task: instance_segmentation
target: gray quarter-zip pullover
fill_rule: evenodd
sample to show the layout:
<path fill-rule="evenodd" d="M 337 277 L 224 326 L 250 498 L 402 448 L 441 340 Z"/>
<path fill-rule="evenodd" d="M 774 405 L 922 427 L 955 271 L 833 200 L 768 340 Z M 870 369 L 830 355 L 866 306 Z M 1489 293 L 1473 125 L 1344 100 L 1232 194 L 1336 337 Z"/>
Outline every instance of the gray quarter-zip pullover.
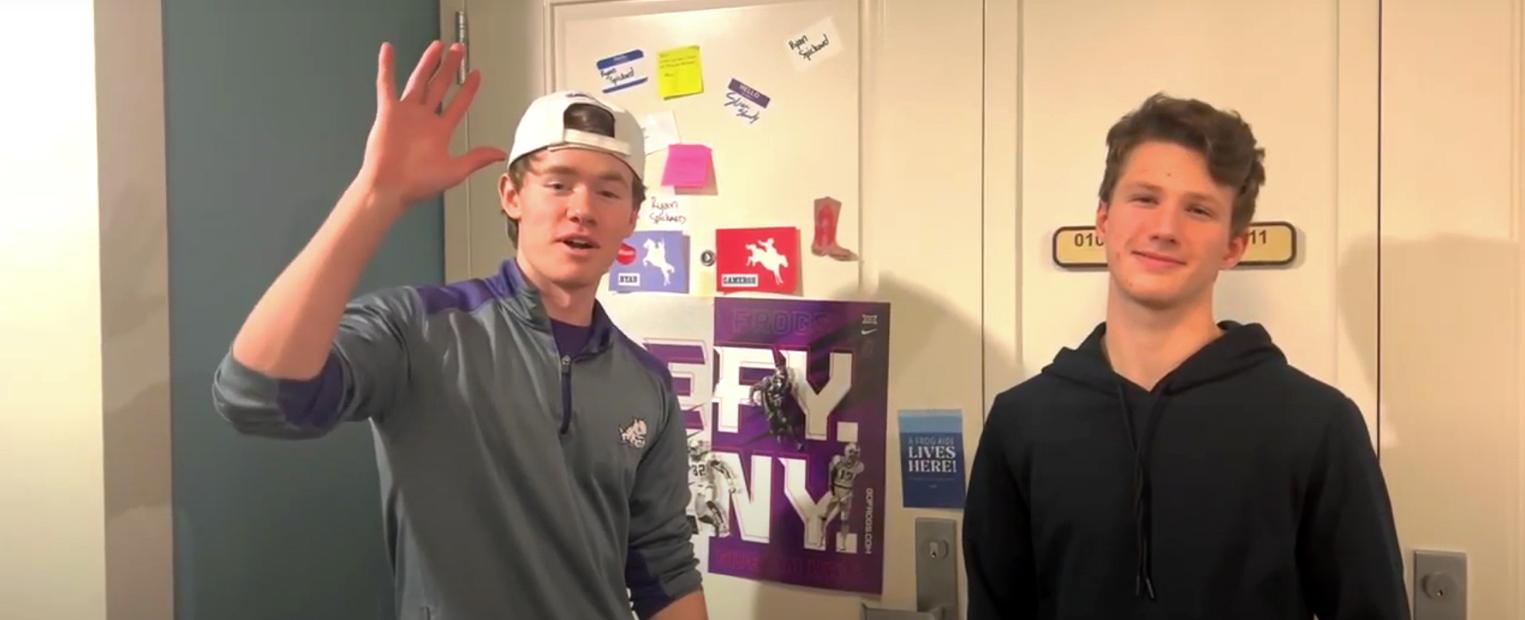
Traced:
<path fill-rule="evenodd" d="M 643 619 L 701 586 L 684 509 L 689 499 L 684 424 L 666 367 L 621 333 L 598 306 L 586 345 L 577 354 L 559 355 L 541 298 L 510 259 L 495 276 L 447 285 L 390 289 L 364 296 L 350 304 L 324 369 L 308 381 L 277 380 L 252 370 L 226 355 L 214 376 L 213 397 L 218 411 L 242 433 L 281 438 L 319 438 L 344 421 L 370 421 L 376 437 L 383 512 L 400 618 L 437 620 L 629 618 L 632 608 Z"/>

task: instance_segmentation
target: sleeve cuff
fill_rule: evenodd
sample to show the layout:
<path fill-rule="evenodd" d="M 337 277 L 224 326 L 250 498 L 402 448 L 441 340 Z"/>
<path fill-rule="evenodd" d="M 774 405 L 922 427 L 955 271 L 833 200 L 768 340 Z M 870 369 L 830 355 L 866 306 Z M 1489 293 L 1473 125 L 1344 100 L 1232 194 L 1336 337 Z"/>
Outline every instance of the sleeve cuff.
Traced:
<path fill-rule="evenodd" d="M 342 416 L 342 396 L 345 392 L 347 380 L 343 363 L 332 350 L 323 368 L 317 376 L 306 380 L 284 380 L 274 378 L 248 367 L 236 359 L 229 351 L 214 372 L 212 396 L 216 410 L 242 434 L 286 438 L 304 438 L 320 436 L 332 428 Z"/>
<path fill-rule="evenodd" d="M 702 580 L 700 573 L 696 570 L 690 569 L 664 584 L 654 583 L 646 587 L 631 586 L 632 605 L 639 620 L 648 620 L 679 599 L 701 590 Z"/>
<path fill-rule="evenodd" d="M 277 401 L 283 417 L 289 424 L 305 428 L 331 428 L 339 423 L 340 409 L 345 383 L 343 366 L 336 352 L 330 351 L 318 375 L 304 380 L 281 379 L 277 381 Z"/>

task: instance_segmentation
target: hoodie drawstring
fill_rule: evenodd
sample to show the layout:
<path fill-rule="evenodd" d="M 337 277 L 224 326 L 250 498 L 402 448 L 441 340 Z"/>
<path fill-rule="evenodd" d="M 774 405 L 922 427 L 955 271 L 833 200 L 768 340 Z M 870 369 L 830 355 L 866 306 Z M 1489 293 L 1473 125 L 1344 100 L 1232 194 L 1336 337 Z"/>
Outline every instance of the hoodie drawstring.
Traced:
<path fill-rule="evenodd" d="M 1151 405 L 1146 419 L 1148 423 L 1148 436 L 1141 447 L 1128 405 L 1123 385 L 1119 381 L 1116 385 L 1116 391 L 1134 457 L 1133 507 L 1135 520 L 1137 560 L 1135 580 L 1135 597 L 1146 597 L 1151 601 L 1157 600 L 1152 579 L 1152 502 L 1147 460 L 1148 450 L 1157 423 L 1155 419 L 1163 396 L 1156 399 Z"/>
<path fill-rule="evenodd" d="M 1158 433 L 1168 400 L 1176 395 L 1186 396 L 1199 386 L 1231 378 L 1265 364 L 1285 365 L 1286 359 L 1261 325 L 1218 322 L 1222 335 L 1208 343 L 1159 380 L 1148 392 L 1147 414 L 1136 419 L 1128 410 L 1132 390 L 1144 391 L 1116 372 L 1106 350 L 1107 324 L 1099 324 L 1078 348 L 1061 350 L 1042 373 L 1093 391 L 1103 404 L 1108 393 L 1114 394 L 1122 411 L 1129 441 L 1134 451 L 1134 477 L 1132 487 L 1137 558 L 1135 597 L 1157 601 L 1152 572 L 1153 543 L 1151 459 L 1153 439 Z M 1136 430 L 1134 422 L 1145 427 Z"/>

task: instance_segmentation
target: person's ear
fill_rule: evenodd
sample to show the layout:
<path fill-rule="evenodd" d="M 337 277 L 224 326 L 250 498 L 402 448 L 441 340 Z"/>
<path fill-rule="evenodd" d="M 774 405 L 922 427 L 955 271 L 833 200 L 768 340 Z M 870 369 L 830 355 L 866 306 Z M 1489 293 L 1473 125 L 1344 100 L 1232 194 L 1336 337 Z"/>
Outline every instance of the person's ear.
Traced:
<path fill-rule="evenodd" d="M 499 182 L 500 208 L 508 218 L 518 221 L 522 215 L 522 206 L 520 202 L 520 194 L 511 177 L 508 173 L 504 173 L 500 178 Z"/>
<path fill-rule="evenodd" d="M 1242 260 L 1249 244 L 1249 231 L 1247 229 L 1236 234 L 1231 235 L 1229 241 L 1226 254 L 1221 263 L 1220 269 L 1224 270 L 1231 269 L 1237 266 Z"/>
<path fill-rule="evenodd" d="M 1109 204 L 1105 201 L 1098 201 L 1098 205 L 1095 217 L 1095 229 L 1097 239 L 1099 243 L 1105 243 L 1106 227 L 1109 215 Z"/>

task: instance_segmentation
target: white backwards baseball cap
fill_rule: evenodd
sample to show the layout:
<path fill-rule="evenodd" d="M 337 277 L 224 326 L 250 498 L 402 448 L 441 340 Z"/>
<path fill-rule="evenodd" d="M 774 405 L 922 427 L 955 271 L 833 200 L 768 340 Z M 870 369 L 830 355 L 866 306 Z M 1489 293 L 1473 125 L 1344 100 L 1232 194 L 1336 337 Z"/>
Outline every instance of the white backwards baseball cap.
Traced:
<path fill-rule="evenodd" d="M 508 161 L 510 165 L 521 157 L 542 149 L 567 148 L 583 148 L 607 153 L 620 159 L 630 167 L 638 180 L 644 176 L 644 138 L 642 128 L 633 114 L 611 103 L 579 91 L 561 91 L 537 98 L 529 105 L 518 124 Z M 568 128 L 569 109 L 576 104 L 590 105 L 608 111 L 613 117 L 613 135 L 606 135 L 595 128 Z"/>

